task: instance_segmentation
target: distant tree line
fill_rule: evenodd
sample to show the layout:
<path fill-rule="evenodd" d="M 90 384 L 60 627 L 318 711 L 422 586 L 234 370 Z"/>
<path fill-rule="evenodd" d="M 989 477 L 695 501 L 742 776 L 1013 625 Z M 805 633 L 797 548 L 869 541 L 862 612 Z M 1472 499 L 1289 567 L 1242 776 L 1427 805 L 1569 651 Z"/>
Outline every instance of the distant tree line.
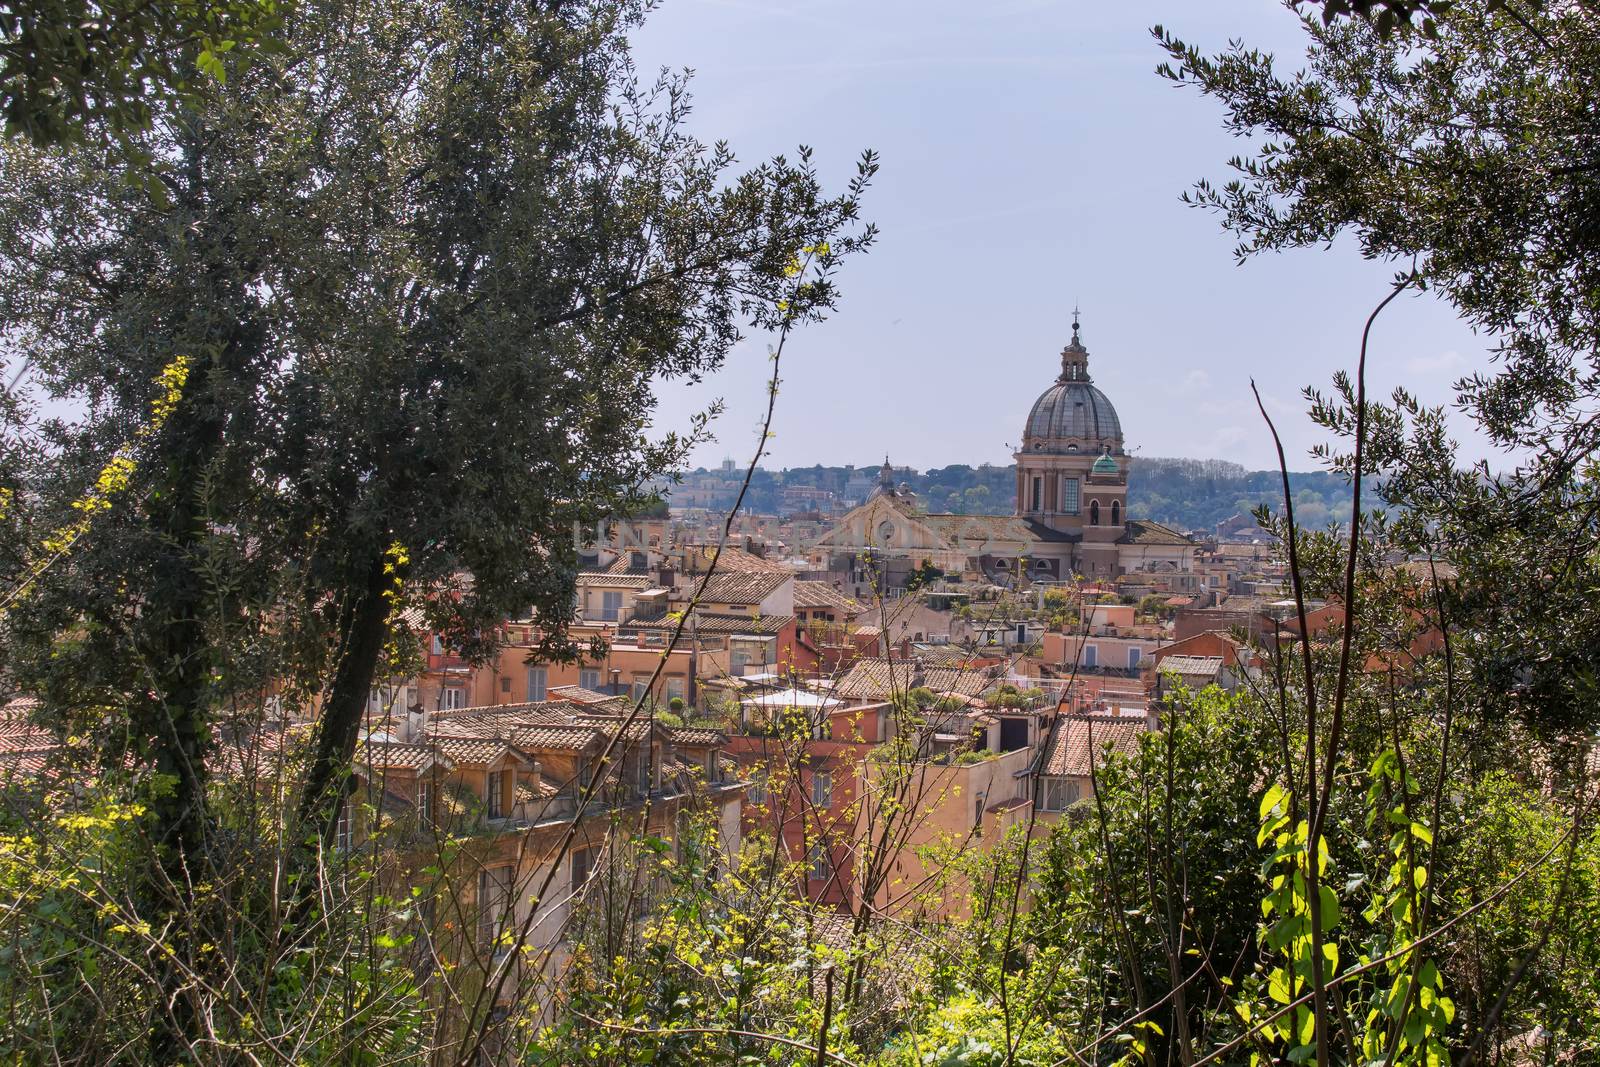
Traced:
<path fill-rule="evenodd" d="M 1234 515 L 1247 515 L 1261 503 L 1276 505 L 1282 495 L 1277 471 L 1252 471 L 1229 461 L 1139 457 L 1133 461 L 1129 476 L 1129 517 L 1150 519 L 1184 530 L 1209 529 Z M 895 481 L 910 486 L 928 512 L 963 514 L 1010 514 L 1014 505 L 1014 468 L 1008 465 L 978 465 L 956 464 L 918 472 L 910 468 L 896 468 Z M 747 495 L 747 507 L 757 513 L 785 513 L 796 509 L 785 503 L 782 490 L 808 486 L 843 494 L 860 467 L 815 465 L 774 471 L 758 470 Z M 1349 486 L 1345 476 L 1328 472 L 1292 472 L 1297 517 L 1306 527 L 1321 528 L 1349 510 Z"/>

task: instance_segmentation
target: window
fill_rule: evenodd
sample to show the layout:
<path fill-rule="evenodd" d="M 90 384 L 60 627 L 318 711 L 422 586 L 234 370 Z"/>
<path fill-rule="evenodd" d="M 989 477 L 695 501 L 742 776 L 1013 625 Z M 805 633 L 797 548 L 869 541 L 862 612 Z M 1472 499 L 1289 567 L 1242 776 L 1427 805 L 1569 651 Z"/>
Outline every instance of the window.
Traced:
<path fill-rule="evenodd" d="M 444 655 L 444 647 L 441 635 L 435 633 L 432 637 L 431 647 L 433 655 Z"/>
<path fill-rule="evenodd" d="M 811 785 L 811 797 L 813 805 L 818 808 L 827 808 L 832 806 L 832 787 L 831 772 L 824 770 L 816 770 L 812 772 Z"/>
<path fill-rule="evenodd" d="M 1042 478 L 1038 476 L 1033 476 L 1031 486 L 1031 511 L 1037 512 L 1041 510 L 1042 500 Z"/>
<path fill-rule="evenodd" d="M 457 687 L 445 687 L 441 692 L 441 705 L 444 710 L 459 710 L 465 708 L 467 704 L 465 688 Z"/>
<path fill-rule="evenodd" d="M 808 849 L 808 858 L 809 876 L 812 880 L 823 881 L 829 880 L 833 877 L 834 867 L 830 849 L 822 842 L 816 841 L 811 843 Z"/>
<path fill-rule="evenodd" d="M 431 825 L 433 816 L 432 801 L 432 781 L 425 778 L 418 782 L 418 801 L 417 806 L 419 818 L 423 825 Z"/>
<path fill-rule="evenodd" d="M 1119 501 L 1113 501 L 1110 510 L 1110 517 L 1111 525 L 1116 526 L 1121 524 L 1121 510 Z"/>
<path fill-rule="evenodd" d="M 1082 654 L 1082 666 L 1092 668 L 1098 666 L 1098 649 L 1096 645 L 1091 644 L 1087 644 L 1083 647 Z"/>
<path fill-rule="evenodd" d="M 1080 482 L 1078 478 L 1065 477 L 1062 481 L 1062 511 L 1068 514 L 1075 515 L 1079 513 L 1080 507 Z"/>
<path fill-rule="evenodd" d="M 547 668 L 539 666 L 537 667 L 528 667 L 526 676 L 527 684 L 526 689 L 528 702 L 544 702 L 547 698 Z"/>
<path fill-rule="evenodd" d="M 335 840 L 336 848 L 341 851 L 349 851 L 352 846 L 352 824 L 350 806 L 348 801 L 341 806 L 336 827 Z"/>
<path fill-rule="evenodd" d="M 590 690 L 599 691 L 601 684 L 601 675 L 599 669 L 581 669 L 579 673 L 579 687 Z"/>
<path fill-rule="evenodd" d="M 751 775 L 747 799 L 750 804 L 763 805 L 767 803 L 768 797 L 768 776 L 766 771 L 762 770 Z"/>
<path fill-rule="evenodd" d="M 622 600 L 622 592 L 615 590 L 607 590 L 602 592 L 602 602 L 601 617 L 603 621 L 617 621 L 620 615 Z"/>
<path fill-rule="evenodd" d="M 638 701 L 648 694 L 651 674 L 634 674 L 630 694 L 632 700 Z"/>
<path fill-rule="evenodd" d="M 673 698 L 681 699 L 685 698 L 685 678 L 681 676 L 668 676 L 666 680 L 666 693 L 669 703 Z"/>
<path fill-rule="evenodd" d="M 504 797 L 505 771 L 490 771 L 487 776 L 486 797 L 487 818 L 494 819 L 503 817 L 504 811 Z"/>
<path fill-rule="evenodd" d="M 499 680 L 501 693 L 505 694 L 509 694 L 511 690 L 511 680 L 509 676 L 502 676 Z"/>
<path fill-rule="evenodd" d="M 1062 777 L 1047 777 L 1041 779 L 1042 786 L 1041 805 L 1043 811 L 1062 811 L 1079 799 L 1079 783 L 1075 780 Z"/>
<path fill-rule="evenodd" d="M 511 897 L 513 868 L 508 865 L 480 870 L 478 882 L 478 905 L 479 943 L 486 948 L 493 947 L 493 954 L 497 958 L 505 954 L 509 948 L 502 937 Z"/>
<path fill-rule="evenodd" d="M 1091 526 L 1096 526 L 1100 525 L 1100 507 L 1098 499 L 1090 502 L 1089 515 L 1089 522 Z"/>
<path fill-rule="evenodd" d="M 581 889 L 588 881 L 593 871 L 593 850 L 589 849 L 575 850 L 571 853 L 570 866 L 571 892 L 575 893 Z"/>
<path fill-rule="evenodd" d="M 1137 668 L 1142 658 L 1142 651 L 1137 647 L 1130 647 L 1128 650 L 1128 665 L 1129 669 L 1133 669 Z"/>

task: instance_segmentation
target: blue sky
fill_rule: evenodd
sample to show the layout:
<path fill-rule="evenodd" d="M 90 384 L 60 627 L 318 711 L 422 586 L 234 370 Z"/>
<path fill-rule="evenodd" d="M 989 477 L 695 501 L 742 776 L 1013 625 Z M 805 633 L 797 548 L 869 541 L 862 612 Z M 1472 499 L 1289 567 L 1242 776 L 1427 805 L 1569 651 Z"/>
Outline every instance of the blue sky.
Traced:
<path fill-rule="evenodd" d="M 1007 463 L 1032 399 L 1053 380 L 1078 302 L 1094 380 L 1117 405 L 1130 450 L 1147 455 L 1229 459 L 1253 468 L 1272 465 L 1271 442 L 1248 391 L 1255 376 L 1298 470 L 1321 433 L 1305 419 L 1300 387 L 1327 384 L 1335 368 L 1354 365 L 1362 321 L 1387 289 L 1393 266 L 1363 261 L 1351 246 L 1298 251 L 1234 266 L 1232 240 L 1211 216 L 1177 200 L 1195 178 L 1224 178 L 1226 158 L 1246 147 L 1223 132 L 1217 103 L 1175 88 L 1152 72 L 1162 56 L 1147 32 L 1156 23 L 1215 52 L 1234 36 L 1294 64 L 1304 51 L 1295 17 L 1270 0 L 1145 3 L 912 3 L 907 0 L 667 0 L 634 40 L 642 72 L 661 66 L 694 68 L 692 129 L 705 140 L 727 138 L 746 164 L 808 143 L 825 175 L 842 186 L 863 147 L 879 151 L 883 168 L 865 206 L 883 230 L 877 248 L 842 271 L 843 302 L 835 318 L 790 339 L 768 467 L 892 460 L 923 469 L 951 463 Z M 1488 363 L 1487 344 L 1430 295 L 1397 301 L 1375 327 L 1368 382 L 1381 394 L 1402 383 L 1432 403 L 1446 403 L 1455 377 Z M 690 415 L 720 396 L 727 406 L 698 462 L 749 458 L 765 399 L 766 340 L 752 337 L 720 373 L 695 387 L 664 385 L 656 424 L 662 429 L 686 427 Z M 1483 454 L 1458 419 L 1464 455 Z"/>

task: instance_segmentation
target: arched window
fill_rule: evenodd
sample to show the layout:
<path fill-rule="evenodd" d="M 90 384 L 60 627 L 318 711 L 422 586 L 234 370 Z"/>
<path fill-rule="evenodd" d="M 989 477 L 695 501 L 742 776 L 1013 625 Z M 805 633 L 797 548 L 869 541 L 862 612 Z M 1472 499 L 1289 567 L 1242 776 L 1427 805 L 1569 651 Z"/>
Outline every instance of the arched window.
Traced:
<path fill-rule="evenodd" d="M 1116 526 L 1121 525 L 1120 508 L 1120 502 L 1114 500 L 1111 505 L 1110 518 L 1111 516 L 1111 525 Z"/>
<path fill-rule="evenodd" d="M 1100 506 L 1098 500 L 1093 500 L 1090 504 L 1089 512 L 1090 526 L 1098 526 L 1100 523 Z"/>

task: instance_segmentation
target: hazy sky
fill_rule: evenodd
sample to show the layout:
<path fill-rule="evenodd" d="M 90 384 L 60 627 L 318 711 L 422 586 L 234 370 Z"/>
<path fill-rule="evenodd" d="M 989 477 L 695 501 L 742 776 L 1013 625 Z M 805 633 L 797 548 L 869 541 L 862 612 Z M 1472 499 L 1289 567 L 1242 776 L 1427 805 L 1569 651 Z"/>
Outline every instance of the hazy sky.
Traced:
<path fill-rule="evenodd" d="M 1242 145 L 1222 132 L 1219 106 L 1152 73 L 1162 56 L 1147 31 L 1156 23 L 1215 52 L 1232 36 L 1297 63 L 1304 40 L 1295 18 L 1270 0 L 932 3 L 903 0 L 667 0 L 634 42 L 640 66 L 695 69 L 693 130 L 706 141 L 726 137 L 746 164 L 808 143 L 834 186 L 843 186 L 862 147 L 879 151 L 883 167 L 864 209 L 882 228 L 878 246 L 841 272 L 842 304 L 834 319 L 790 339 L 769 466 L 879 462 L 886 451 L 897 464 L 1007 463 L 1032 400 L 1054 379 L 1077 301 L 1092 375 L 1119 410 L 1129 450 L 1148 455 L 1230 459 L 1254 468 L 1271 464 L 1271 442 L 1248 393 L 1254 375 L 1300 469 L 1320 433 L 1305 417 L 1298 390 L 1354 363 L 1361 325 L 1395 268 L 1365 261 L 1349 246 L 1302 251 L 1234 266 L 1232 241 L 1211 215 L 1179 204 L 1178 195 L 1198 177 L 1226 178 L 1224 163 Z M 1433 403 L 1448 402 L 1454 377 L 1488 362 L 1485 344 L 1430 295 L 1397 301 L 1375 327 L 1369 381 L 1382 394 L 1402 382 Z M 748 458 L 765 398 L 766 341 L 753 338 L 719 375 L 694 388 L 664 387 L 657 425 L 683 428 L 690 414 L 721 396 L 728 407 L 698 462 Z"/>

